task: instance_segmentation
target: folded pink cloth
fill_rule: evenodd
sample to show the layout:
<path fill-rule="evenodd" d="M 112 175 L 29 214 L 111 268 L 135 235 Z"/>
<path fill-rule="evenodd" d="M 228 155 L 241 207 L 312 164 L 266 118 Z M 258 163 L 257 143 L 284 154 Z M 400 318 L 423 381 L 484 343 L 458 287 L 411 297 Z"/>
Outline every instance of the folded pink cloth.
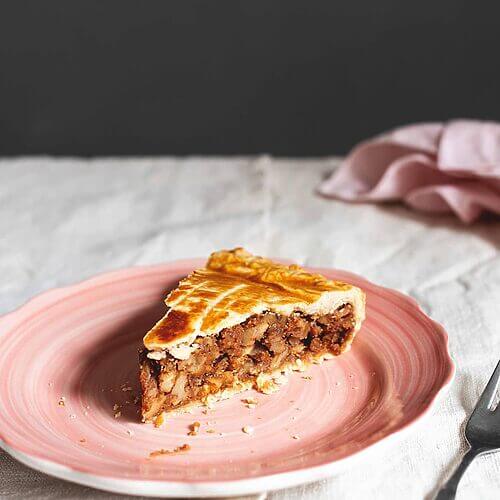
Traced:
<path fill-rule="evenodd" d="M 411 207 L 421 211 L 442 213 L 453 212 L 465 223 L 474 222 L 484 210 L 500 215 L 500 123 L 465 120 L 458 120 L 445 123 L 433 123 L 412 125 L 400 128 L 360 144 L 353 149 L 335 173 L 318 187 L 322 195 L 350 201 L 370 201 L 374 202 L 402 200 Z"/>

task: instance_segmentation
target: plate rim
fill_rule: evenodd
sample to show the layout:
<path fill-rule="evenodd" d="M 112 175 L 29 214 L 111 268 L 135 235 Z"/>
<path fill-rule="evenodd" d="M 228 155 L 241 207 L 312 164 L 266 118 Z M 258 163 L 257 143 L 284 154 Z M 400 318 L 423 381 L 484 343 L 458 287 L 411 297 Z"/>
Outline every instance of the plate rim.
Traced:
<path fill-rule="evenodd" d="M 452 383 L 456 372 L 456 367 L 450 352 L 448 335 L 443 325 L 430 317 L 413 297 L 392 288 L 379 285 L 355 273 L 334 268 L 303 266 L 309 270 L 319 273 L 338 271 L 398 297 L 401 300 L 407 303 L 430 322 L 435 330 L 441 337 L 446 370 L 441 379 L 441 384 L 412 418 L 380 439 L 345 457 L 322 464 L 300 468 L 289 471 L 233 480 L 220 480 L 197 482 L 171 481 L 158 479 L 152 480 L 129 479 L 103 474 L 85 472 L 27 451 L 11 443 L 0 427 L 0 448 L 25 465 L 36 470 L 57 478 L 106 491 L 134 495 L 169 497 L 189 497 L 202 495 L 207 497 L 243 495 L 286 488 L 323 479 L 342 471 L 343 467 L 385 445 L 406 436 L 412 428 L 429 414 L 431 410 L 444 395 Z M 11 311 L 0 316 L 0 339 L 9 329 L 9 325 L 16 317 L 32 307 L 39 307 L 70 294 L 75 294 L 85 289 L 119 277 L 125 279 L 135 274 L 159 270 L 167 270 L 172 267 L 199 267 L 207 260 L 203 258 L 187 258 L 174 260 L 162 263 L 126 267 L 98 273 L 75 283 L 42 291 Z M 274 259 L 291 263 L 288 259 Z"/>

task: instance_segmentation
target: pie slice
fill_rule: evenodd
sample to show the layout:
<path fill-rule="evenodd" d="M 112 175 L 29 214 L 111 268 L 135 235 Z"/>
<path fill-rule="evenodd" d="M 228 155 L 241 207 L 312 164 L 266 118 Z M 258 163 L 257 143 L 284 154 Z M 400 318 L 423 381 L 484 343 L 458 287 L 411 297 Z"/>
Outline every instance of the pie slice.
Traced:
<path fill-rule="evenodd" d="M 303 370 L 309 365 L 340 354 L 349 348 L 365 316 L 365 295 L 359 288 L 342 282 L 329 280 L 318 274 L 311 274 L 296 265 L 283 265 L 236 248 L 230 251 L 219 251 L 211 255 L 205 268 L 196 270 L 181 282 L 165 299 L 168 310 L 165 315 L 144 337 L 144 349 L 140 355 L 140 378 L 142 389 L 142 416 L 144 421 L 150 421 L 162 413 L 214 402 L 250 388 L 266 393 L 274 392 L 290 370 Z"/>

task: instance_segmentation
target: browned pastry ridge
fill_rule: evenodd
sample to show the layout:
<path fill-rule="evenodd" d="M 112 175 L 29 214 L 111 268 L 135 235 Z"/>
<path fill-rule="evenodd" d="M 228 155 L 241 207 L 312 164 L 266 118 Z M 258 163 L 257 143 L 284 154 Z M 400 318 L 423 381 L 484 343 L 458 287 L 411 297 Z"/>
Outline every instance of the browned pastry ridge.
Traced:
<path fill-rule="evenodd" d="M 195 271 L 182 281 L 166 298 L 167 313 L 144 337 L 144 348 L 140 355 L 140 378 L 142 390 L 142 416 L 144 421 L 149 421 L 164 412 L 186 409 L 191 406 L 210 403 L 250 388 L 269 393 L 278 389 L 290 370 L 303 370 L 310 364 L 342 353 L 348 350 L 365 316 L 365 295 L 359 288 L 342 282 L 329 280 L 318 274 L 309 273 L 296 265 L 287 266 L 249 253 L 240 248 L 232 250 L 213 253 L 204 268 Z"/>

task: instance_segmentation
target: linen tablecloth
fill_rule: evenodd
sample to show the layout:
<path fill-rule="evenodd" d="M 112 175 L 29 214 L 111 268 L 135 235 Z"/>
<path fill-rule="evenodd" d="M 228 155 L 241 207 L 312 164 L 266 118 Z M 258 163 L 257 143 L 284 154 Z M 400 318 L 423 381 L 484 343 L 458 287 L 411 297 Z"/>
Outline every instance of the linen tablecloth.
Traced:
<path fill-rule="evenodd" d="M 457 462 L 464 445 L 459 431 L 500 356 L 500 223 L 494 219 L 466 227 L 450 216 L 427 216 L 416 214 L 401 206 L 351 205 L 315 196 L 314 191 L 319 182 L 339 164 L 336 158 L 312 160 L 259 158 L 58 159 L 44 158 L 0 159 L 0 314 L 13 309 L 35 294 L 53 287 L 70 284 L 104 271 L 132 265 L 157 263 L 185 257 L 204 256 L 216 249 L 241 245 L 262 255 L 291 258 L 304 265 L 338 267 L 358 273 L 375 282 L 400 290 L 416 298 L 428 313 L 447 328 L 457 371 L 454 383 L 435 408 L 402 439 L 362 455 L 351 468 L 325 481 L 266 495 L 271 500 L 368 498 L 375 499 L 403 498 L 418 499 L 429 496 Z M 0 451 L 0 498 L 119 498 L 112 495 L 58 480 L 30 470 Z M 500 454 L 479 458 L 468 471 L 459 488 L 459 498 L 500 498 Z"/>

